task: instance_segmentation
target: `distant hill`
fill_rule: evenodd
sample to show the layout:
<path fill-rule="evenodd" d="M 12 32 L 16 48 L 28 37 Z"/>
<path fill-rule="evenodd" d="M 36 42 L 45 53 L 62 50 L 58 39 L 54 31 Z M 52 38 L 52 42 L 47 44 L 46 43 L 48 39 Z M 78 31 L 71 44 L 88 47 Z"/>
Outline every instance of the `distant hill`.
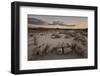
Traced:
<path fill-rule="evenodd" d="M 58 25 L 47 25 L 49 24 L 45 25 L 37 25 L 39 26 L 32 24 L 28 24 L 28 28 L 31 29 L 88 29 L 84 27 L 79 27 L 81 28 L 77 27 L 74 27 L 74 25 L 70 26 L 71 25 L 67 26 L 64 26 L 60 25 L 62 26 Z"/>
<path fill-rule="evenodd" d="M 34 24 L 39 25 L 48 24 L 46 22 L 40 19 L 34 18 L 28 18 L 28 24 Z"/>

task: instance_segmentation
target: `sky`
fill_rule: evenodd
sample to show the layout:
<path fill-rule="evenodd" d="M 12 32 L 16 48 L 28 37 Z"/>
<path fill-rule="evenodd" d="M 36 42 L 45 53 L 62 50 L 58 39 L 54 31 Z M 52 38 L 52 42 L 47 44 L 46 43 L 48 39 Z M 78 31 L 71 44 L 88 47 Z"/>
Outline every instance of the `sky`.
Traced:
<path fill-rule="evenodd" d="M 46 15 L 38 15 L 30 14 L 29 13 L 28 18 L 35 18 L 40 19 L 46 22 L 51 23 L 54 21 L 60 21 L 65 23 L 63 24 L 74 25 L 72 24 L 77 25 L 76 27 L 83 28 L 81 27 L 86 28 L 87 28 L 88 24 L 88 17 L 84 17 L 72 16 L 60 16 Z"/>

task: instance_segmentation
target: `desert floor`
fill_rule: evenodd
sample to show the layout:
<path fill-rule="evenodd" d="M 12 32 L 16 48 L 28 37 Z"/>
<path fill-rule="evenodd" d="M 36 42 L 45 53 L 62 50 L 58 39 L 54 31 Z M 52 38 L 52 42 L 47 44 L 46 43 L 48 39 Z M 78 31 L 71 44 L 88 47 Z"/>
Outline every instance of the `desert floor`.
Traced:
<path fill-rule="evenodd" d="M 45 60 L 60 59 L 72 59 L 87 58 L 87 33 L 86 29 L 85 31 L 83 30 L 29 30 L 28 35 L 28 60 Z M 74 44 L 75 46 L 73 50 L 73 48 Z"/>

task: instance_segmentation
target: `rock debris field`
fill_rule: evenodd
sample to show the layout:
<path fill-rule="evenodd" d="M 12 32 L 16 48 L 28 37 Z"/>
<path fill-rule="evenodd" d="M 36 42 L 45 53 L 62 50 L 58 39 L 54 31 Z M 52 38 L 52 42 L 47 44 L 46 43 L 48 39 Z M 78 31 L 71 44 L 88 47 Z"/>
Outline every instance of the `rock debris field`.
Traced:
<path fill-rule="evenodd" d="M 88 56 L 87 43 L 88 45 L 87 40 L 88 36 L 87 31 L 87 29 L 67 29 L 69 30 L 65 29 L 67 30 L 63 29 L 40 29 L 42 30 L 34 29 L 28 29 L 28 59 L 29 61 L 34 60 L 51 60 L 55 59 L 53 60 L 58 59 L 72 59 L 87 58 Z"/>

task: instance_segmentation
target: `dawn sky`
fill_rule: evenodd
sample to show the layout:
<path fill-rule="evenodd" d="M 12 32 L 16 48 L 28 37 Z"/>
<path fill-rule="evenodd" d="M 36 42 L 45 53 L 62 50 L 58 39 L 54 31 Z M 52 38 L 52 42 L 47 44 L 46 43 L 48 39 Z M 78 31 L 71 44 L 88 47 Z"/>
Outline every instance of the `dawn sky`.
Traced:
<path fill-rule="evenodd" d="M 51 23 L 54 21 L 59 21 L 64 22 L 64 24 L 72 25 L 70 24 L 74 25 L 72 24 L 77 25 L 77 27 L 82 27 L 87 28 L 88 24 L 88 17 L 84 17 L 72 16 L 59 16 L 45 15 L 28 15 L 28 18 L 35 18 L 40 19 L 46 22 Z"/>

